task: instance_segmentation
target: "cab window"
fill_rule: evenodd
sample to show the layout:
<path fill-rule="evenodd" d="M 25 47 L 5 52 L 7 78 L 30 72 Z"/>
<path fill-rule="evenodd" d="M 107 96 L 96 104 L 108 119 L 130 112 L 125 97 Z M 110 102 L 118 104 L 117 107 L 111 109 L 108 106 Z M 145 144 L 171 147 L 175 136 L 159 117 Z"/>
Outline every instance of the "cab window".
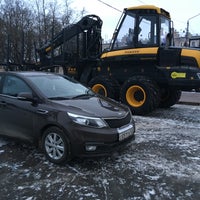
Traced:
<path fill-rule="evenodd" d="M 112 47 L 115 49 L 125 48 L 134 46 L 134 38 L 135 34 L 134 30 L 135 24 L 135 17 L 130 15 L 126 15 L 126 16 L 121 26 L 117 36 L 114 42 L 114 46 Z"/>
<path fill-rule="evenodd" d="M 114 42 L 113 49 L 131 48 L 140 47 L 146 47 L 157 46 L 158 42 L 157 37 L 157 17 L 155 16 L 144 14 L 146 15 L 135 15 L 131 13 L 130 13 L 125 16 L 125 17 L 120 28 L 117 36 Z"/>
<path fill-rule="evenodd" d="M 157 43 L 157 36 L 156 17 L 154 16 L 144 15 L 139 17 L 139 23 L 138 40 L 138 47 L 149 46 L 155 46 Z"/>
<path fill-rule="evenodd" d="M 167 41 L 167 36 L 170 32 L 170 20 L 164 17 L 161 17 L 160 22 L 161 29 L 160 30 L 160 44 L 161 46 L 165 46 Z"/>

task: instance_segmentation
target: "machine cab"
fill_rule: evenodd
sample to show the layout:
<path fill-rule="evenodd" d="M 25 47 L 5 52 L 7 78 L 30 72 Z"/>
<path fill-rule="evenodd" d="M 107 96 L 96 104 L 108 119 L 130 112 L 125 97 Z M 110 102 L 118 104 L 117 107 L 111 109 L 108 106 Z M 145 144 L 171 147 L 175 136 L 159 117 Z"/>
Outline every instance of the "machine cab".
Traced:
<path fill-rule="evenodd" d="M 136 7 L 133 7 L 125 9 L 114 35 L 111 46 L 111 50 L 114 50 L 130 48 L 156 47 L 170 45 L 171 41 L 171 21 L 170 16 L 168 12 L 160 8 L 153 6 L 140 6 Z"/>

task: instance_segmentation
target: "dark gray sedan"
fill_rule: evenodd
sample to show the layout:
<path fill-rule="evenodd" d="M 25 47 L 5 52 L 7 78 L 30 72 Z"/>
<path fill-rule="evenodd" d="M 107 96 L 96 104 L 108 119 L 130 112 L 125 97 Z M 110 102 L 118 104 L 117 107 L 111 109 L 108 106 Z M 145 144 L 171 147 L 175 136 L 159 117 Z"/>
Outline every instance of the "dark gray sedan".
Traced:
<path fill-rule="evenodd" d="M 0 135 L 21 139 L 40 144 L 50 162 L 58 163 L 62 163 L 76 156 L 80 157 L 84 156 L 100 156 L 107 155 L 118 148 L 134 139 L 135 125 L 130 110 L 124 105 L 110 99 L 97 95 L 89 89 L 81 84 L 67 77 L 57 74 L 42 72 L 0 72 Z"/>

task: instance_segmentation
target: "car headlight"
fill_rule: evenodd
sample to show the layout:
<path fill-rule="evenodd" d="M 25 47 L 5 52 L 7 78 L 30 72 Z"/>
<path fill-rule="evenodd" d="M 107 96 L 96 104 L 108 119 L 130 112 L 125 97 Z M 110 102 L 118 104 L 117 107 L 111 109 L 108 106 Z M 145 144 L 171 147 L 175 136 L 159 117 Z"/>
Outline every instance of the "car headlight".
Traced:
<path fill-rule="evenodd" d="M 101 128 L 106 127 L 108 126 L 106 122 L 103 119 L 99 118 L 84 116 L 68 112 L 67 112 L 69 117 L 73 120 L 72 121 L 76 123 L 81 125 L 93 127 L 97 128 Z"/>

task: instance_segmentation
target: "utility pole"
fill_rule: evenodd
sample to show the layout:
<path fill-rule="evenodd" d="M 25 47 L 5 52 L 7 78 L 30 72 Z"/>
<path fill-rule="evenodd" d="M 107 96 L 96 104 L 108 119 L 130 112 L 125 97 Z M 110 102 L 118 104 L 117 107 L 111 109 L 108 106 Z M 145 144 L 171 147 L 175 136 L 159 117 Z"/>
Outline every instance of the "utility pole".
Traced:
<path fill-rule="evenodd" d="M 186 35 L 186 42 L 185 42 L 188 47 L 189 33 L 189 21 L 194 18 L 200 15 L 200 13 L 194 16 L 189 18 L 187 21 Z"/>

